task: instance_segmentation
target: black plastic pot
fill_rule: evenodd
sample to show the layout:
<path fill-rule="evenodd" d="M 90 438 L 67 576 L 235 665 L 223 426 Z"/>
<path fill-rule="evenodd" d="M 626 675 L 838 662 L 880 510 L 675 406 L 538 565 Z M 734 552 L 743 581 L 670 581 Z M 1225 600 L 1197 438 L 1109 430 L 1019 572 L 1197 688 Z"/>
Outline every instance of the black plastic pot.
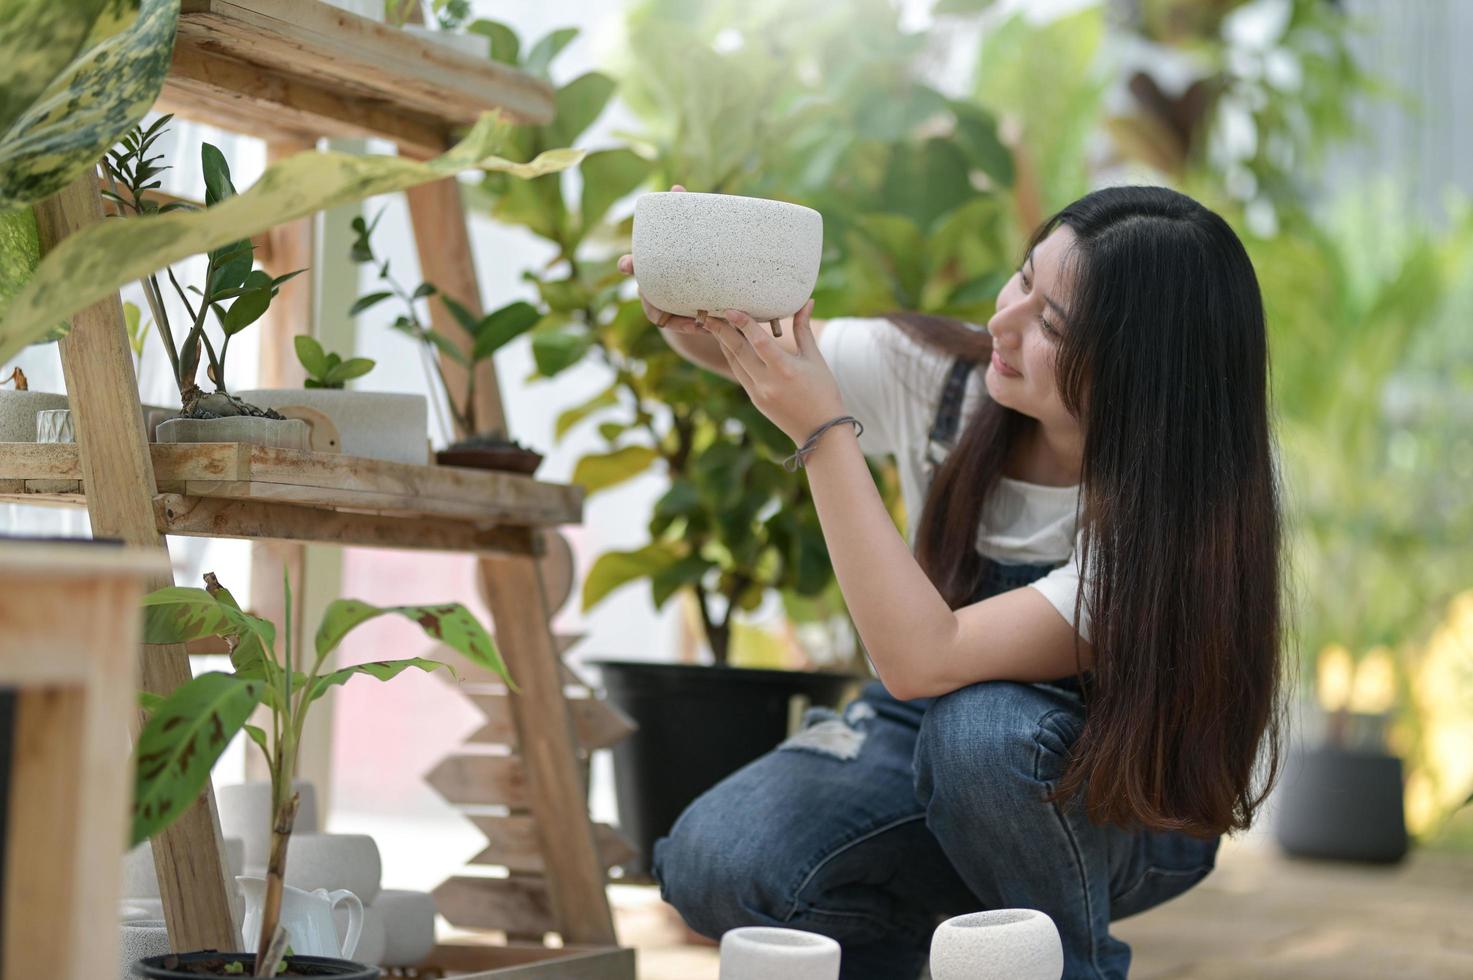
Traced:
<path fill-rule="evenodd" d="M 1393 755 L 1327 746 L 1295 753 L 1288 760 L 1277 795 L 1276 837 L 1281 847 L 1291 856 L 1375 863 L 1393 863 L 1401 860 L 1409 850 L 1405 824 L 1402 767 L 1401 759 Z"/>
<path fill-rule="evenodd" d="M 793 697 L 803 698 L 806 705 L 836 707 L 862 680 L 837 674 L 621 661 L 593 661 L 600 670 L 609 699 L 639 725 L 639 731 L 613 746 L 620 829 L 640 849 L 640 857 L 625 868 L 635 876 L 647 876 L 654 842 L 667 833 L 680 813 L 698 796 L 725 777 L 770 750 L 787 737 Z"/>
<path fill-rule="evenodd" d="M 224 953 L 208 950 L 182 954 L 171 954 L 144 958 L 135 963 L 133 969 L 134 975 L 145 980 L 199 980 L 200 975 L 181 971 L 175 968 L 180 963 L 191 963 L 210 960 L 241 963 L 248 971 L 254 966 L 255 953 Z M 379 980 L 381 973 L 380 968 L 340 959 L 314 956 L 292 955 L 286 958 L 288 969 L 299 970 L 298 976 L 334 977 L 340 980 Z M 249 980 L 255 974 L 241 974 L 242 980 Z"/>

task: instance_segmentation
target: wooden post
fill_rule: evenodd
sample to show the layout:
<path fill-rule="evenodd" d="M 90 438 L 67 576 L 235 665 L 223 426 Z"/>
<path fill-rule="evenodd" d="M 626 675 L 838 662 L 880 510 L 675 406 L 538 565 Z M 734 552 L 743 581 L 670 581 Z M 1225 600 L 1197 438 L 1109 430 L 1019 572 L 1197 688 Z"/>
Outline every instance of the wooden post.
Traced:
<path fill-rule="evenodd" d="M 411 188 L 406 194 L 423 277 L 478 316 L 484 313 L 458 183 L 453 178 Z M 492 360 L 486 359 L 476 366 L 474 412 L 478 433 L 456 433 L 459 438 L 484 433 L 507 434 L 499 384 Z M 430 302 L 432 324 L 437 331 L 455 341 L 468 355 L 473 343 L 439 298 Z M 439 361 L 454 398 L 463 399 L 468 376 L 467 368 L 442 354 Z"/>
<path fill-rule="evenodd" d="M 116 548 L 86 542 L 40 544 L 4 542 L 0 548 L 0 696 L 14 708 L 12 718 L 0 703 L 0 741 L 10 750 L 0 762 L 0 790 L 7 805 L 0 824 L 5 828 L 3 897 L 0 901 L 0 976 L 11 978 L 45 977 L 69 980 L 116 975 L 117 909 L 132 780 L 127 747 L 118 737 L 134 710 L 133 686 L 138 647 L 142 580 L 167 574 L 167 561 L 154 550 Z"/>
<path fill-rule="evenodd" d="M 152 507 L 156 486 L 121 304 L 116 294 L 75 314 L 70 332 L 59 345 L 85 484 L 93 534 L 167 552 Z M 208 786 L 200 798 L 174 824 L 152 841 L 165 917 L 175 950 L 231 949 L 237 942 L 212 788 Z M 41 249 L 48 252 L 69 234 L 104 218 L 95 175 L 90 170 L 56 195 L 35 206 Z M 184 646 L 153 647 L 141 665 L 142 689 L 165 696 L 192 676 Z M 148 590 L 173 584 L 170 574 L 157 574 L 144 584 Z"/>

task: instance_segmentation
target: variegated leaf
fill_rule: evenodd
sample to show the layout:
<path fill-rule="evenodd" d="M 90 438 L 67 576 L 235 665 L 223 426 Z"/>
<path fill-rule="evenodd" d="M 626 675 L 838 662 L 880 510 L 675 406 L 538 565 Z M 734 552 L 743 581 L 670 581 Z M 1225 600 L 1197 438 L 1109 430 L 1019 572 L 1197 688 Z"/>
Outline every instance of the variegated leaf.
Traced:
<path fill-rule="evenodd" d="M 318 699 L 325 695 L 331 687 L 343 684 L 358 674 L 371 676 L 381 681 L 388 681 L 410 667 L 429 672 L 442 668 L 454 675 L 454 669 L 442 662 L 421 658 L 410 658 L 394 661 L 381 661 L 359 664 L 337 670 L 316 680 L 308 696 L 309 703 Z"/>
<path fill-rule="evenodd" d="M 426 634 L 449 645 L 476 663 L 494 671 L 515 688 L 495 643 L 484 627 L 468 609 L 458 603 L 430 606 L 376 607 L 357 600 L 337 600 L 330 604 L 324 613 L 316 638 L 316 648 L 319 658 L 323 658 L 337 646 L 348 632 L 367 620 L 390 614 L 403 616 L 419 624 Z"/>

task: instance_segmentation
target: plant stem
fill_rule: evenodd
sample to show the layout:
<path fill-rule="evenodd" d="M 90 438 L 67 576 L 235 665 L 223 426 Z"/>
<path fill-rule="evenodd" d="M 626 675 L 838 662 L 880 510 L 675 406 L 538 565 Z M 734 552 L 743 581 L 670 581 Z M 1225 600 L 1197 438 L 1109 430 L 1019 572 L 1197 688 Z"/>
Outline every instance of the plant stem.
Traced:
<path fill-rule="evenodd" d="M 287 852 L 299 802 L 298 794 L 291 792 L 293 773 L 289 764 L 289 753 L 278 743 L 277 765 L 273 769 L 273 821 L 270 852 L 266 875 L 266 892 L 263 904 L 261 927 L 253 976 L 274 976 L 275 966 L 271 965 L 271 972 L 266 972 L 268 955 L 279 925 Z M 282 785 L 288 794 L 283 800 Z"/>

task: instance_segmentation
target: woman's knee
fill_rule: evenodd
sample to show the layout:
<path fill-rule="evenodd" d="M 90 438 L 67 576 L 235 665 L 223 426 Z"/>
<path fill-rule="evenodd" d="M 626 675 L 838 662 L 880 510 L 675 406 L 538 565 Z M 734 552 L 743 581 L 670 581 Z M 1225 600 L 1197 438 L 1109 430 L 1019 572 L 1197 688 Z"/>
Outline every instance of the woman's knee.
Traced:
<path fill-rule="evenodd" d="M 922 722 L 915 760 L 918 797 L 927 808 L 957 806 L 1007 815 L 994 805 L 1012 799 L 1042 800 L 1048 785 L 1062 774 L 1069 750 L 1083 721 L 1077 704 L 1064 695 L 1026 684 L 1007 682 L 986 682 L 965 687 L 936 699 Z"/>

